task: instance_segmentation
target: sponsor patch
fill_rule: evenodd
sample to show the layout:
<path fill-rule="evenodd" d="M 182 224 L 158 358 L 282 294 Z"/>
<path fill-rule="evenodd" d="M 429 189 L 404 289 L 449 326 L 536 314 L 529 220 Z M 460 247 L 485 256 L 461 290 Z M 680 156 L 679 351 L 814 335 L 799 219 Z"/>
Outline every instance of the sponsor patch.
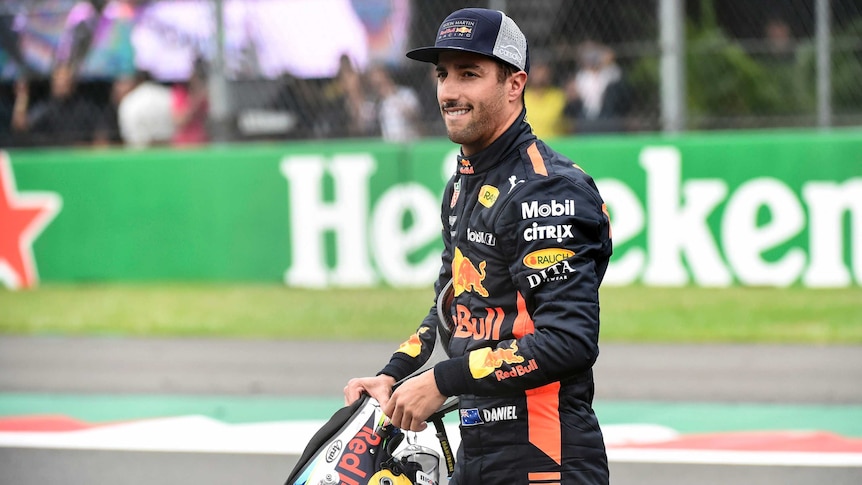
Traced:
<path fill-rule="evenodd" d="M 511 59 L 516 64 L 521 62 L 522 56 L 520 51 L 517 46 L 510 44 L 500 46 L 495 53 L 499 55 Z"/>
<path fill-rule="evenodd" d="M 468 408 L 470 409 L 460 409 L 460 417 L 461 425 L 466 427 L 479 425 L 496 422 L 518 420 L 517 406 L 502 406 L 487 409 Z"/>
<path fill-rule="evenodd" d="M 516 406 L 501 406 L 482 410 L 482 414 L 485 422 L 494 422 L 516 420 L 518 419 Z"/>
<path fill-rule="evenodd" d="M 410 336 L 408 340 L 402 343 L 399 347 L 396 352 L 400 352 L 415 358 L 421 353 L 422 344 L 420 336 L 429 329 L 426 327 L 422 327 L 417 332 Z"/>
<path fill-rule="evenodd" d="M 489 185 L 485 185 L 480 188 L 478 197 L 478 201 L 487 208 L 491 208 L 496 201 L 499 195 L 499 188 Z"/>
<path fill-rule="evenodd" d="M 376 446 L 380 444 L 382 440 L 380 434 L 374 432 L 374 416 L 371 416 L 363 428 L 346 444 L 345 449 L 334 469 L 343 483 L 364 483 L 364 479 L 367 479 L 367 473 L 376 456 L 368 450 L 374 450 Z"/>
<path fill-rule="evenodd" d="M 494 374 L 498 381 L 502 381 L 509 378 L 522 376 L 538 369 L 538 365 L 535 359 L 531 359 L 526 365 L 513 365 L 510 370 L 506 371 L 501 369 L 494 370 Z"/>
<path fill-rule="evenodd" d="M 470 352 L 468 358 L 471 375 L 476 379 L 480 379 L 493 373 L 499 369 L 503 364 L 516 364 L 524 362 L 524 358 L 517 354 L 518 348 L 517 342 L 512 342 L 510 347 L 501 347 L 494 349 L 487 347 L 481 348 Z"/>
<path fill-rule="evenodd" d="M 511 192 L 517 185 L 525 182 L 525 180 L 518 180 L 516 175 L 511 175 L 508 180 L 510 184 L 510 186 L 508 192 L 511 193 Z"/>
<path fill-rule="evenodd" d="M 461 159 L 459 163 L 459 174 L 474 174 L 474 169 L 471 163 L 468 159 Z"/>
<path fill-rule="evenodd" d="M 335 440 L 330 446 L 326 454 L 325 461 L 328 463 L 332 463 L 335 459 L 339 457 L 341 452 L 343 448 L 342 440 Z"/>
<path fill-rule="evenodd" d="M 472 39 L 476 22 L 472 19 L 453 19 L 442 24 L 439 31 L 437 40 L 438 42 L 445 39 L 459 38 L 464 39 Z"/>
<path fill-rule="evenodd" d="M 554 239 L 558 242 L 563 242 L 565 239 L 574 237 L 572 231 L 572 225 L 568 224 L 548 225 L 540 225 L 534 222 L 531 227 L 525 229 L 523 235 L 524 241 L 530 242 L 531 241 Z"/>
<path fill-rule="evenodd" d="M 421 470 L 416 470 L 416 479 L 415 481 L 416 485 L 437 485 L 437 483 L 431 475 L 427 475 Z"/>
<path fill-rule="evenodd" d="M 505 313 L 503 309 L 499 307 L 486 307 L 484 317 L 478 307 L 475 314 L 466 306 L 459 304 L 456 307 L 455 321 L 456 325 L 453 335 L 457 338 L 471 338 L 475 340 L 499 340 L 502 323 L 505 318 Z"/>
<path fill-rule="evenodd" d="M 477 425 L 484 424 L 482 420 L 478 409 L 474 408 L 468 409 L 460 409 L 460 420 L 462 426 L 473 426 Z"/>
<path fill-rule="evenodd" d="M 547 203 L 540 203 L 537 201 L 525 202 L 521 202 L 522 219 L 525 220 L 541 217 L 560 216 L 575 216 L 575 204 L 573 200 L 567 199 L 561 202 L 553 200 Z"/>
<path fill-rule="evenodd" d="M 454 255 L 452 263 L 453 285 L 456 297 L 464 292 L 474 292 L 485 297 L 490 296 L 487 290 L 482 283 L 486 276 L 485 268 L 486 266 L 486 261 L 479 262 L 478 268 L 474 266 L 470 259 L 464 256 L 460 249 L 457 246 L 454 251 Z"/>
<path fill-rule="evenodd" d="M 454 187 L 452 196 L 450 200 L 450 208 L 454 208 L 456 204 L 459 197 L 461 186 L 461 181 L 459 180 L 454 183 Z"/>
<path fill-rule="evenodd" d="M 496 237 L 493 233 L 481 231 L 475 231 L 470 228 L 467 228 L 467 237 L 468 241 L 486 245 L 489 246 L 496 246 Z"/>
<path fill-rule="evenodd" d="M 568 280 L 569 275 L 573 274 L 577 271 L 570 265 L 568 260 L 564 260 L 546 268 L 542 269 L 538 272 L 527 276 L 527 280 L 531 289 L 547 282 Z"/>
<path fill-rule="evenodd" d="M 564 248 L 547 248 L 535 251 L 530 253 L 523 258 L 523 264 L 528 267 L 534 269 L 541 269 L 546 268 L 552 265 L 569 258 L 575 254 L 575 252 Z"/>

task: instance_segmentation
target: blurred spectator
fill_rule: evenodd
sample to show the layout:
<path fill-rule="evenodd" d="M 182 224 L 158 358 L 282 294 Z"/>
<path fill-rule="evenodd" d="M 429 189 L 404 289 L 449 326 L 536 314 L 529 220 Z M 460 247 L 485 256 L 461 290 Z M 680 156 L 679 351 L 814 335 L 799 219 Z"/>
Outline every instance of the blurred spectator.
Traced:
<path fill-rule="evenodd" d="M 553 70 L 547 59 L 535 55 L 531 63 L 527 87 L 525 93 L 525 103 L 527 111 L 527 119 L 534 133 L 541 138 L 548 138 L 560 136 L 568 133 L 567 121 L 564 115 L 564 111 L 566 104 L 566 95 L 562 89 L 554 85 Z"/>
<path fill-rule="evenodd" d="M 50 92 L 48 99 L 30 105 L 30 87 L 27 79 L 19 79 L 15 86 L 15 100 L 12 119 L 12 129 L 22 144 L 45 145 L 76 145 L 92 143 L 98 120 L 101 116 L 101 109 L 95 103 L 81 95 L 78 91 L 74 72 L 71 66 L 63 63 L 54 68 L 51 75 Z"/>
<path fill-rule="evenodd" d="M 343 54 L 340 58 L 338 71 L 335 79 L 324 88 L 323 97 L 330 109 L 328 114 L 329 136 L 342 137 L 369 136 L 376 133 L 373 101 L 369 99 L 364 86 L 361 72 L 357 70 L 348 54 Z"/>
<path fill-rule="evenodd" d="M 203 60 L 196 58 L 191 76 L 186 84 L 175 84 L 172 90 L 172 110 L 175 129 L 172 142 L 175 146 L 194 145 L 205 143 L 209 140 L 207 125 L 209 106 L 206 65 Z"/>
<path fill-rule="evenodd" d="M 171 89 L 152 80 L 148 72 L 141 71 L 137 73 L 133 79 L 133 84 L 130 89 L 118 102 L 117 114 L 119 127 L 122 139 L 127 146 L 138 148 L 169 143 L 174 136 L 174 122 L 172 114 L 172 96 Z"/>
<path fill-rule="evenodd" d="M 767 52 L 771 58 L 777 61 L 784 62 L 792 62 L 795 57 L 795 42 L 792 36 L 791 29 L 785 20 L 779 17 L 772 17 L 766 23 L 764 27 L 764 33 L 767 45 Z"/>
<path fill-rule="evenodd" d="M 288 138 L 293 139 L 307 139 L 323 136 L 331 131 L 331 124 L 338 122 L 343 122 L 346 116 L 344 110 L 335 111 L 336 106 L 342 107 L 341 103 L 336 103 L 328 97 L 326 88 L 316 89 L 309 80 L 301 79 L 286 73 L 279 77 L 277 91 L 264 103 L 264 107 L 287 113 L 289 119 L 296 120 L 292 123 L 288 122 Z"/>
<path fill-rule="evenodd" d="M 103 147 L 122 143 L 123 140 L 120 132 L 118 116 L 119 105 L 122 100 L 135 86 L 135 78 L 132 76 L 120 76 L 112 83 L 109 103 L 103 107 L 101 116 L 97 122 L 94 135 L 94 145 Z"/>
<path fill-rule="evenodd" d="M 367 73 L 369 84 L 374 87 L 378 96 L 377 107 L 377 115 L 383 140 L 389 142 L 406 142 L 417 139 L 419 135 L 419 129 L 417 125 L 420 114 L 420 104 L 416 93 L 412 88 L 396 84 L 391 75 L 390 71 L 383 65 L 378 64 L 370 67 Z"/>
<path fill-rule="evenodd" d="M 567 83 L 566 90 L 567 103 L 565 109 L 565 115 L 573 124 L 575 132 L 585 133 L 616 132 L 625 130 L 625 117 L 629 110 L 631 102 L 629 89 L 624 80 L 620 67 L 616 64 L 615 55 L 609 47 L 593 42 L 586 42 L 580 46 L 578 56 L 579 69 L 573 78 Z"/>

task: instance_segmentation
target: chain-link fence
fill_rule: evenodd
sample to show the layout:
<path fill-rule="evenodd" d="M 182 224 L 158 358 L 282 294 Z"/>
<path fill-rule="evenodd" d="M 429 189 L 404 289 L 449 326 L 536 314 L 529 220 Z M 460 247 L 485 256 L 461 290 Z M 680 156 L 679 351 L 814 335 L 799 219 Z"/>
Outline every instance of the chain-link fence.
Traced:
<path fill-rule="evenodd" d="M 424 0 L 3 0 L 0 13 L 0 146 L 83 143 L 123 143 L 117 112 L 122 98 L 137 85 L 132 75 L 147 70 L 153 83 L 173 92 L 168 115 L 178 120 L 176 110 L 195 102 L 188 85 L 197 59 L 208 66 L 203 114 L 209 118 L 203 140 L 310 139 L 407 135 L 381 126 L 380 115 L 391 108 L 387 76 L 414 93 L 399 98 L 418 109 L 417 130 L 421 136 L 444 135 L 437 107 L 432 67 L 403 57 L 408 48 L 433 43 L 440 23 L 449 13 L 466 5 L 506 10 L 529 38 L 532 63 L 527 111 L 540 135 L 585 135 L 596 132 L 621 132 L 845 126 L 862 124 L 862 0 L 563 0 Z M 75 103 L 57 96 L 51 74 L 71 65 Z M 172 143 L 165 137 L 151 139 L 150 143 Z"/>

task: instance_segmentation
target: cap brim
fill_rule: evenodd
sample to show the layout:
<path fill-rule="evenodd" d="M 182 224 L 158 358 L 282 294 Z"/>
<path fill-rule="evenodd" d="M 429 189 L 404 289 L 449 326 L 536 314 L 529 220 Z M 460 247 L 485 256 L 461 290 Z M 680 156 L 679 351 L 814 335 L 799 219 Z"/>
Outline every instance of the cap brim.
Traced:
<path fill-rule="evenodd" d="M 467 52 L 481 55 L 496 60 L 496 58 L 487 54 L 487 53 L 474 50 L 457 47 L 424 47 L 411 50 L 406 53 L 407 57 L 414 60 L 436 64 L 438 63 L 440 53 L 445 52 Z"/>

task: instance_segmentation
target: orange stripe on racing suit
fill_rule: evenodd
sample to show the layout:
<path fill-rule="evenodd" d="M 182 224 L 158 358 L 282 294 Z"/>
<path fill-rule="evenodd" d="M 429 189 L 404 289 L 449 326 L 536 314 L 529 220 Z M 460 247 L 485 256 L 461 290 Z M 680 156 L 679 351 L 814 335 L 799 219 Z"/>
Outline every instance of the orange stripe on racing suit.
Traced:
<path fill-rule="evenodd" d="M 560 382 L 555 382 L 537 388 L 525 391 L 527 401 L 529 436 L 529 441 L 553 459 L 557 464 L 561 464 L 562 454 L 559 407 L 559 396 Z M 521 293 L 517 292 L 517 306 L 518 310 L 513 329 L 513 333 L 516 338 L 520 338 L 535 331 L 534 323 L 526 308 L 526 303 Z"/>
<path fill-rule="evenodd" d="M 529 155 L 533 168 L 536 173 L 546 176 L 548 175 L 544 160 L 541 155 L 537 147 L 535 142 L 529 146 L 527 150 L 527 154 Z"/>

